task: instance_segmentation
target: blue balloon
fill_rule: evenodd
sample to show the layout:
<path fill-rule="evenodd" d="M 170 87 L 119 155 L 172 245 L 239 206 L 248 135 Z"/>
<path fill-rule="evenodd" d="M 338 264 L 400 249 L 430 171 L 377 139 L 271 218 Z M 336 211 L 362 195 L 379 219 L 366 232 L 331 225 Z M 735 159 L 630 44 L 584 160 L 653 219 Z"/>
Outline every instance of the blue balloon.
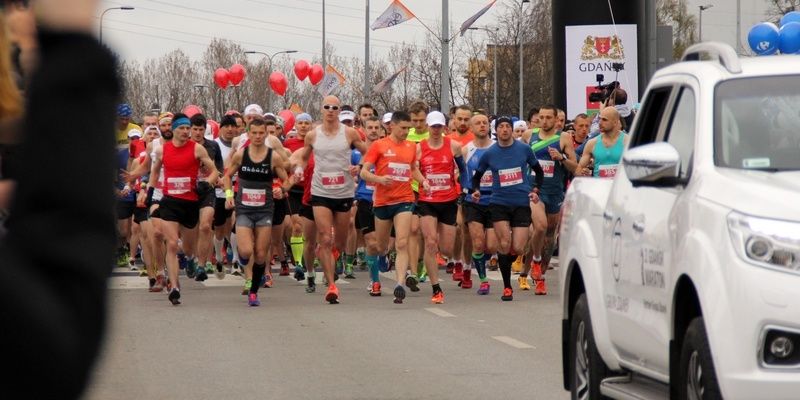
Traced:
<path fill-rule="evenodd" d="M 786 14 L 781 18 L 780 22 L 780 26 L 782 27 L 791 22 L 800 22 L 800 12 L 796 11 L 791 11 Z"/>
<path fill-rule="evenodd" d="M 780 38 L 779 30 L 775 24 L 767 22 L 763 22 L 753 26 L 748 33 L 748 42 L 752 51 L 759 55 L 768 55 L 773 54 L 778 51 Z"/>
<path fill-rule="evenodd" d="M 780 36 L 779 43 L 779 48 L 782 54 L 794 54 L 800 52 L 800 22 L 790 22 L 781 27 L 779 35 Z"/>

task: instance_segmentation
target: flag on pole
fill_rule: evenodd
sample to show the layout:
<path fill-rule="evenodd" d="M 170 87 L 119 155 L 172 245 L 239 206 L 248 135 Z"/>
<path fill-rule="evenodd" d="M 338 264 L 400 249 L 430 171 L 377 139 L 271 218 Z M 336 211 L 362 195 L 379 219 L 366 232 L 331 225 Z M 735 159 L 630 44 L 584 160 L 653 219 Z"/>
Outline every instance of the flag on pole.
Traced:
<path fill-rule="evenodd" d="M 403 68 L 394 73 L 394 74 L 375 85 L 372 91 L 373 94 L 379 94 L 384 92 L 390 89 L 393 83 L 398 77 L 401 73 L 405 71 L 407 67 L 403 67 Z"/>
<path fill-rule="evenodd" d="M 337 70 L 331 65 L 327 65 L 325 75 L 321 83 L 319 84 L 318 89 L 319 93 L 324 97 L 329 95 L 342 85 L 344 84 L 345 80 L 344 76 Z"/>
<path fill-rule="evenodd" d="M 406 7 L 402 4 L 400 0 L 393 0 L 387 9 L 375 20 L 371 26 L 372 31 L 383 28 L 387 28 L 399 24 L 415 17 L 415 15 Z"/>
<path fill-rule="evenodd" d="M 475 14 L 465 21 L 462 24 L 460 28 L 460 35 L 463 36 L 466 31 L 482 16 L 495 4 L 496 0 L 493 1 Z"/>

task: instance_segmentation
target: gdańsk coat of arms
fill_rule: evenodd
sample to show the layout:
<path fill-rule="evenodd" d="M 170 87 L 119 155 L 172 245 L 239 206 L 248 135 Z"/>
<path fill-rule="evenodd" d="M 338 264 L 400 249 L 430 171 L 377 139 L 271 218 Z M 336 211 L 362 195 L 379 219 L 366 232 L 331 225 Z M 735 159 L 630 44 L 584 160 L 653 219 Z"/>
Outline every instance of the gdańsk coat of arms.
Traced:
<path fill-rule="evenodd" d="M 624 50 L 621 39 L 617 35 L 600 37 L 587 36 L 584 42 L 581 53 L 581 60 L 591 60 L 600 58 L 604 58 L 614 60 L 620 60 L 624 58 Z"/>

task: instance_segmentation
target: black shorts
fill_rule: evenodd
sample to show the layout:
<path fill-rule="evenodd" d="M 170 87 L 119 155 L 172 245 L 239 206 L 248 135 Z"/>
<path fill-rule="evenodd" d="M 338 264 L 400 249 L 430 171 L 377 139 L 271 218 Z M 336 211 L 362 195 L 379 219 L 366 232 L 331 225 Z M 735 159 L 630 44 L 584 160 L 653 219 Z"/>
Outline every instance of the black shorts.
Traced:
<path fill-rule="evenodd" d="M 135 201 L 125 201 L 117 200 L 117 205 L 116 207 L 118 220 L 123 220 L 131 218 L 133 216 L 136 203 Z"/>
<path fill-rule="evenodd" d="M 164 196 L 160 201 L 159 208 L 155 210 L 152 216 L 158 218 L 171 222 L 177 222 L 181 225 L 189 229 L 193 229 L 197 225 L 199 218 L 199 202 L 180 199 L 168 196 Z"/>
<path fill-rule="evenodd" d="M 149 208 L 145 207 L 138 207 L 134 208 L 133 221 L 138 224 L 144 222 L 148 220 L 150 215 L 149 210 Z"/>
<path fill-rule="evenodd" d="M 199 208 L 201 209 L 207 207 L 215 208 L 216 194 L 214 188 L 209 185 L 201 183 L 198 187 L 197 192 L 199 200 Z"/>
<path fill-rule="evenodd" d="M 357 208 L 355 218 L 355 228 L 365 234 L 371 233 L 375 231 L 375 219 L 372 202 L 364 200 L 357 200 Z"/>
<path fill-rule="evenodd" d="M 284 221 L 286 216 L 288 215 L 288 211 L 289 205 L 287 199 L 274 200 L 274 208 L 272 222 L 272 226 L 276 227 L 281 225 Z"/>
<path fill-rule="evenodd" d="M 493 228 L 490 210 L 488 206 L 474 203 L 469 201 L 465 201 L 462 206 L 462 210 L 464 215 L 464 221 L 468 224 L 472 222 L 481 223 L 485 229 L 489 229 Z"/>
<path fill-rule="evenodd" d="M 317 196 L 312 195 L 310 203 L 312 207 L 324 207 L 329 209 L 335 213 L 343 213 L 350 212 L 352 207 L 353 198 L 335 199 L 325 197 Z"/>
<path fill-rule="evenodd" d="M 302 207 L 302 203 L 303 191 L 297 192 L 290 191 L 288 196 L 289 208 L 289 214 L 294 215 L 299 214 Z"/>
<path fill-rule="evenodd" d="M 532 224 L 531 211 L 530 206 L 511 206 L 491 204 L 491 217 L 493 222 L 508 221 L 512 228 L 519 227 L 528 227 Z"/>
<path fill-rule="evenodd" d="M 458 205 L 455 199 L 453 201 L 437 203 L 438 202 L 432 202 L 418 201 L 415 210 L 420 217 L 429 216 L 436 217 L 439 223 L 447 225 L 455 226 L 457 222 Z"/>
<path fill-rule="evenodd" d="M 312 206 L 308 205 L 302 204 L 300 211 L 300 216 L 307 219 L 311 221 L 314 221 L 313 209 Z"/>
<path fill-rule="evenodd" d="M 220 198 L 216 198 L 215 201 L 214 210 L 213 227 L 223 226 L 227 220 L 232 216 L 234 210 L 225 208 L 226 199 Z"/>

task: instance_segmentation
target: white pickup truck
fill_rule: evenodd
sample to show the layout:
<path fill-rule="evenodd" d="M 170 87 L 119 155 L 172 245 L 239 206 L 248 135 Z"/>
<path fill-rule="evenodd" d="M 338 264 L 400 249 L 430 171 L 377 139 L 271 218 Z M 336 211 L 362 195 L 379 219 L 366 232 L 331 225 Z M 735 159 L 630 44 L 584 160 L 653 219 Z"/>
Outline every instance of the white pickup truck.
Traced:
<path fill-rule="evenodd" d="M 566 196 L 560 234 L 560 276 L 563 311 L 562 334 L 564 389 L 571 391 L 573 399 L 615 398 L 620 399 L 800 399 L 800 56 L 780 56 L 740 59 L 731 47 L 720 43 L 701 43 L 688 49 L 681 62 L 658 71 L 650 81 L 615 178 L 576 178 Z"/>

